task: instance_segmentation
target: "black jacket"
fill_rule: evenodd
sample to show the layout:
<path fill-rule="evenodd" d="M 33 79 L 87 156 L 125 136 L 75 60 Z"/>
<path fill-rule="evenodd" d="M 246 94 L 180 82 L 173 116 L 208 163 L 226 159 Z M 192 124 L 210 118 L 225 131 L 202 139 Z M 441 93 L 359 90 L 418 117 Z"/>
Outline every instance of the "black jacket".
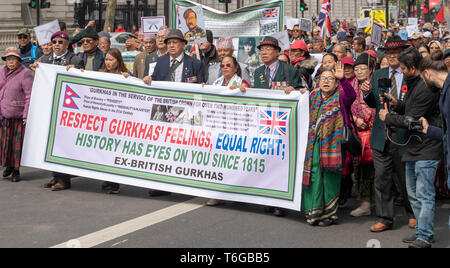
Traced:
<path fill-rule="evenodd" d="M 441 121 L 438 102 L 439 103 L 440 92 L 436 90 L 432 91 L 419 76 L 412 78 L 405 78 L 408 89 L 405 102 L 399 100 L 397 105 L 393 110 L 399 114 L 390 113 L 386 117 L 385 123 L 388 125 L 403 128 L 407 128 L 407 124 L 405 123 L 406 115 L 417 119 L 424 116 L 431 125 L 440 125 Z M 420 137 L 421 141 L 416 137 L 411 137 L 410 142 L 406 146 L 403 154 L 402 161 L 439 160 L 443 157 L 442 142 L 434 140 L 419 132 L 414 130 L 406 130 L 405 140 L 409 139 L 412 134 Z"/>
<path fill-rule="evenodd" d="M 68 51 L 66 55 L 62 58 L 58 60 L 54 59 L 53 53 L 47 56 L 43 56 L 38 60 L 42 63 L 44 63 L 58 65 L 64 66 L 73 65 L 78 69 L 84 68 L 84 64 L 82 59 L 74 54 L 73 52 Z"/>
<path fill-rule="evenodd" d="M 96 48 L 96 53 L 93 62 L 93 70 L 90 71 L 98 71 L 104 67 L 104 62 L 105 56 L 103 52 L 100 49 Z M 85 52 L 81 52 L 83 53 L 79 53 L 78 55 L 83 61 L 86 66 L 87 58 L 87 53 Z"/>
<path fill-rule="evenodd" d="M 216 64 L 216 63 L 220 62 L 218 58 L 218 56 L 216 48 L 214 45 L 211 46 L 211 50 L 204 55 L 201 52 L 201 61 L 203 65 L 204 71 L 203 70 L 205 81 L 208 81 L 209 75 L 209 67 Z"/>

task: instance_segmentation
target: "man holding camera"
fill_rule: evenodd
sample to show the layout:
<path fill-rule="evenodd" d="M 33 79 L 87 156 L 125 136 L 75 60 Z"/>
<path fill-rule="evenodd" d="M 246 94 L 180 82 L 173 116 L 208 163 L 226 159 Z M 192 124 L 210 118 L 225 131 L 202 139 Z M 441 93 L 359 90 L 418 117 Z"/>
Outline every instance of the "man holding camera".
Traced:
<path fill-rule="evenodd" d="M 407 139 L 401 161 L 405 162 L 407 191 L 412 208 L 417 219 L 416 234 L 403 240 L 405 243 L 413 243 L 408 247 L 419 248 L 425 248 L 430 247 L 433 239 L 434 231 L 433 225 L 434 221 L 434 199 L 435 195 L 434 182 L 437 167 L 439 162 L 443 155 L 442 148 L 442 142 L 433 140 L 420 132 L 422 129 L 422 123 L 419 118 L 424 117 L 431 124 L 436 126 L 440 125 L 439 99 L 440 95 L 439 89 L 434 88 L 430 89 L 420 77 L 419 67 L 422 57 L 420 53 L 413 46 L 399 53 L 398 59 L 407 84 L 408 90 L 405 101 L 397 100 L 393 96 L 386 94 L 390 102 L 391 108 L 398 114 L 390 113 L 387 108 L 388 104 L 385 102 L 385 109 L 380 110 L 379 115 L 380 119 L 390 126 L 407 129 L 405 138 Z"/>
<path fill-rule="evenodd" d="M 387 136 L 387 128 L 384 122 L 380 120 L 378 114 L 384 107 L 380 100 L 379 95 L 383 92 L 388 92 L 397 99 L 404 101 L 407 91 L 406 84 L 404 84 L 403 76 L 397 56 L 409 45 L 399 37 L 395 36 L 388 39 L 384 48 L 389 65 L 389 67 L 375 71 L 373 75 L 370 83 L 364 84 L 360 87 L 365 95 L 365 102 L 372 108 L 376 108 L 377 115 L 374 120 L 371 138 L 371 147 L 373 151 L 373 155 L 375 171 L 375 177 L 374 181 L 375 189 L 375 197 L 377 220 L 376 224 L 370 227 L 370 231 L 375 232 L 381 232 L 392 228 L 393 226 L 395 213 L 394 208 L 394 199 L 393 188 L 395 184 L 401 189 L 402 195 L 405 202 L 405 208 L 409 218 L 409 227 L 414 229 L 415 223 L 414 215 L 408 200 L 405 179 L 405 167 L 401 160 L 401 148 L 389 140 Z M 402 141 L 403 133 L 402 129 L 389 129 L 390 137 L 395 141 Z M 387 86 L 383 86 L 381 82 L 386 80 L 390 80 Z"/>

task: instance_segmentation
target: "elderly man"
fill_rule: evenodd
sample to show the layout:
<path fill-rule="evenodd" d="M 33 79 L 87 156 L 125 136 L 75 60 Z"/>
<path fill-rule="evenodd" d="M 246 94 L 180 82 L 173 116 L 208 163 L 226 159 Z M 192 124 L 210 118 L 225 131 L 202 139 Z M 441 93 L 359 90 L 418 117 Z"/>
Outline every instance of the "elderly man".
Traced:
<path fill-rule="evenodd" d="M 154 81 L 168 81 L 190 83 L 198 83 L 200 84 L 204 82 L 203 66 L 200 61 L 188 55 L 184 52 L 187 44 L 187 40 L 184 37 L 181 31 L 177 29 L 170 30 L 168 37 L 164 40 L 168 49 L 168 53 L 158 59 L 152 76 L 147 76 L 143 79 L 145 83 L 150 84 Z"/>
<path fill-rule="evenodd" d="M 98 33 L 99 37 L 98 47 L 106 56 L 106 54 L 111 47 L 110 35 L 109 32 L 105 31 L 103 31 Z"/>
<path fill-rule="evenodd" d="M 153 73 L 158 58 L 166 54 L 167 52 L 167 46 L 165 42 L 164 42 L 167 37 L 169 33 L 169 29 L 164 26 L 162 26 L 156 35 L 156 50 L 152 53 L 147 55 L 145 59 L 145 64 L 144 77 L 147 76 L 151 76 Z"/>
<path fill-rule="evenodd" d="M 416 49 L 418 49 L 423 42 L 423 34 L 419 32 L 414 32 L 409 39 L 411 40 L 411 42 Z"/>
<path fill-rule="evenodd" d="M 99 48 L 98 50 L 99 37 L 98 33 L 94 29 L 93 27 L 87 27 L 83 33 L 82 42 L 82 46 L 83 52 L 78 54 L 78 55 L 83 61 L 85 65 L 85 70 L 94 71 L 98 71 L 103 68 L 105 55 L 103 53 Z"/>
<path fill-rule="evenodd" d="M 213 44 L 213 34 L 210 30 L 206 30 L 207 37 L 207 41 L 201 44 L 200 44 L 199 48 L 201 53 L 200 57 L 203 64 L 204 70 L 205 80 L 208 80 L 209 76 L 209 67 L 219 62 L 218 56 L 217 53 L 216 48 Z"/>
<path fill-rule="evenodd" d="M 24 64 L 27 68 L 43 55 L 41 49 L 31 43 L 31 38 L 29 30 L 25 28 L 24 28 L 20 30 L 19 31 L 17 35 L 20 54 L 20 55 L 22 59 L 22 64 Z"/>
<path fill-rule="evenodd" d="M 153 34 L 144 34 L 144 52 L 139 53 L 136 57 L 134 62 L 133 71 L 133 76 L 138 77 L 136 78 L 142 79 L 145 75 L 146 65 L 145 63 L 147 55 L 151 54 L 151 53 L 155 52 L 156 48 L 156 36 Z"/>
<path fill-rule="evenodd" d="M 68 34 L 62 31 L 54 33 L 51 37 L 52 48 L 53 52 L 48 55 L 45 55 L 40 58 L 40 62 L 43 63 L 64 66 L 68 66 L 78 68 L 84 68 L 83 60 L 72 52 L 68 50 L 70 39 Z M 45 188 L 50 188 L 54 191 L 58 191 L 65 190 L 71 188 L 71 175 L 57 172 L 53 172 L 53 179 L 49 182 L 44 185 Z M 39 62 L 36 62 L 29 66 L 34 72 L 39 66 Z"/>

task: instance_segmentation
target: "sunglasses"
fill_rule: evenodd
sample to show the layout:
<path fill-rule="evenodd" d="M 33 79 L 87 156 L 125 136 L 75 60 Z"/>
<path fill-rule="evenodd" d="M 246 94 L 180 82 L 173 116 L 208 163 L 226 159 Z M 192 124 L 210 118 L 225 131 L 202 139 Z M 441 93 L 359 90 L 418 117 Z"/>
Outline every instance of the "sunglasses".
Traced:
<path fill-rule="evenodd" d="M 94 41 L 89 39 L 85 39 L 80 41 L 84 44 L 85 43 L 89 44 L 93 42 Z"/>
<path fill-rule="evenodd" d="M 232 65 L 230 64 L 221 64 L 220 67 L 222 68 L 227 67 L 228 68 L 232 68 Z"/>
<path fill-rule="evenodd" d="M 64 41 L 62 40 L 53 40 L 52 43 L 55 44 L 60 44 L 60 45 L 64 44 Z"/>
<path fill-rule="evenodd" d="M 19 34 L 18 39 L 26 39 L 29 37 L 25 35 L 20 35 Z"/>
<path fill-rule="evenodd" d="M 293 32 L 300 32 L 300 30 L 293 30 Z"/>

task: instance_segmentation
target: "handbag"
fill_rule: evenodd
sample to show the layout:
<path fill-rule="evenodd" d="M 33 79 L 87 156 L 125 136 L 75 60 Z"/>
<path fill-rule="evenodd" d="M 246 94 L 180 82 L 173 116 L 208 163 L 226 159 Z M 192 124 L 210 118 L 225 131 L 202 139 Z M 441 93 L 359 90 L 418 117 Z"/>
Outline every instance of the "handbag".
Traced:
<path fill-rule="evenodd" d="M 343 131 L 341 143 L 342 150 L 343 149 L 349 152 L 354 156 L 361 156 L 362 154 L 362 149 L 361 140 L 356 129 L 356 127 L 353 128 L 349 126 L 344 126 Z M 351 115 L 350 118 L 353 126 L 356 126 Z"/>
<path fill-rule="evenodd" d="M 362 155 L 358 157 L 358 161 L 362 164 L 369 164 L 373 163 L 373 154 L 372 150 L 370 146 L 370 139 L 372 131 L 369 128 L 369 130 L 358 132 L 362 145 Z"/>

